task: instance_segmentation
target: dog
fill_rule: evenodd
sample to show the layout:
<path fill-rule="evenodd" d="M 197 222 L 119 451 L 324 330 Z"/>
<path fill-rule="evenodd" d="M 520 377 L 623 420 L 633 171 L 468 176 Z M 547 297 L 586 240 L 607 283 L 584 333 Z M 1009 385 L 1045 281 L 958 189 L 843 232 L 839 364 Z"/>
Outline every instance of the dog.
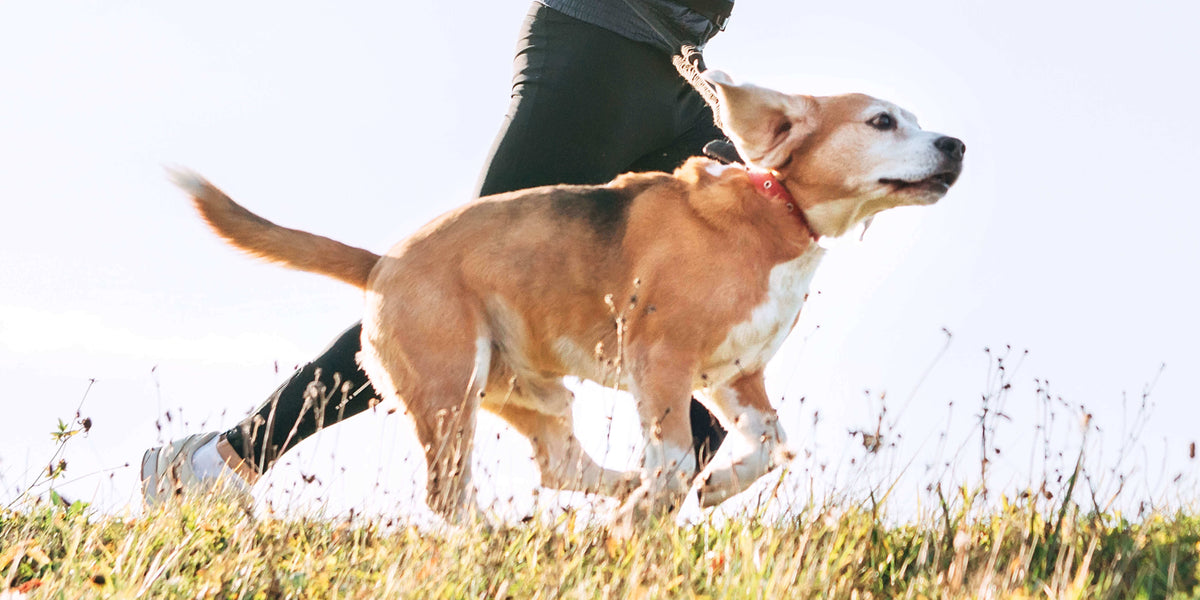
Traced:
<path fill-rule="evenodd" d="M 412 419 L 427 460 L 427 503 L 451 521 L 475 509 L 470 460 L 476 415 L 481 408 L 497 414 L 530 441 L 544 487 L 609 495 L 622 500 L 613 521 L 626 524 L 674 510 L 692 488 L 698 491 L 703 507 L 723 502 L 793 456 L 765 389 L 763 370 L 796 323 L 812 277 L 825 252 L 818 238 L 840 236 L 886 208 L 931 204 L 942 198 L 960 175 L 966 145 L 956 138 L 922 130 L 912 114 L 886 101 L 859 94 L 822 97 L 791 95 L 748 84 L 736 84 L 725 73 L 708 71 L 703 79 L 716 90 L 724 130 L 747 164 L 724 164 L 697 156 L 670 173 L 629 173 L 605 185 L 540 187 L 480 199 L 435 219 L 382 256 L 313 234 L 281 227 L 247 211 L 198 175 L 179 171 L 174 176 L 208 224 L 230 244 L 259 258 L 344 281 L 365 291 L 361 363 L 382 398 L 400 400 Z M 562 383 L 568 375 L 629 391 L 635 399 L 645 445 L 641 470 L 626 473 L 601 467 L 585 452 L 574 433 L 572 394 Z M 750 442 L 753 450 L 735 460 L 714 461 L 697 474 L 687 406 L 694 393 L 725 427 Z"/>

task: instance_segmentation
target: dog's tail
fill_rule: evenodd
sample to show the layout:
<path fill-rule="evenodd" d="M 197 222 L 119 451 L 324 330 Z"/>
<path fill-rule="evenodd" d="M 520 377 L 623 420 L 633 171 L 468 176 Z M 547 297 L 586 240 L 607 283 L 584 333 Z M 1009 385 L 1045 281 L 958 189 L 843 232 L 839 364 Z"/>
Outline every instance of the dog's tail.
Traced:
<path fill-rule="evenodd" d="M 279 226 L 248 211 L 202 177 L 190 171 L 169 170 L 170 178 L 191 196 L 193 204 L 211 228 L 228 243 L 256 257 L 280 263 L 290 268 L 322 274 L 365 289 L 370 273 L 381 257 L 364 249 L 352 247 L 322 236 Z"/>

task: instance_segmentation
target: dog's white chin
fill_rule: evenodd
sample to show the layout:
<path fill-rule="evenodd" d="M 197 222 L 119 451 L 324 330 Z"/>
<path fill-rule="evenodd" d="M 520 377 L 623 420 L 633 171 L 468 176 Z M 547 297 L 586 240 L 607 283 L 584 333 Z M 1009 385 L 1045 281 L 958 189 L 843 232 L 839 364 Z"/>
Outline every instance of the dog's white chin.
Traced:
<path fill-rule="evenodd" d="M 910 190 L 898 193 L 896 195 L 900 201 L 896 202 L 894 206 L 916 205 L 923 206 L 935 204 L 946 195 L 947 188 L 940 191 L 934 190 Z"/>
<path fill-rule="evenodd" d="M 937 190 L 933 190 L 925 195 L 924 200 L 921 204 L 924 205 L 930 205 L 936 203 L 946 196 L 951 186 L 944 186 Z"/>
<path fill-rule="evenodd" d="M 893 207 L 908 206 L 923 206 L 935 204 L 948 193 L 951 186 L 937 181 L 924 181 L 920 183 L 898 186 L 886 184 L 884 199 L 871 202 L 872 205 L 883 206 L 882 210 Z"/>

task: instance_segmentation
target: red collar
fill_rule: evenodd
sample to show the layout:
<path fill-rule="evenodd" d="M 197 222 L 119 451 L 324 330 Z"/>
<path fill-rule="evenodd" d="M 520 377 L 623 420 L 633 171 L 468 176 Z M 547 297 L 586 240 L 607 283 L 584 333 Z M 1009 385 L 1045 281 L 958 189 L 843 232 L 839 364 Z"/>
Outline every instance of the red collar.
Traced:
<path fill-rule="evenodd" d="M 751 167 L 745 167 L 749 178 L 758 193 L 769 200 L 783 205 L 787 212 L 794 214 L 815 242 L 820 237 L 813 229 L 793 196 L 778 178 L 773 171 Z"/>

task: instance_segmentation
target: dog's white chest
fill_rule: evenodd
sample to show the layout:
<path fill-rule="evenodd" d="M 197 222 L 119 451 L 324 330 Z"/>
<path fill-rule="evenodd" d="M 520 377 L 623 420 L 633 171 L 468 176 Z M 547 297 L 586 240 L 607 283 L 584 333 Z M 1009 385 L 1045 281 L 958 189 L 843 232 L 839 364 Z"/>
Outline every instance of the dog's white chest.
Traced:
<path fill-rule="evenodd" d="M 824 253 L 823 249 L 814 243 L 809 250 L 792 261 L 775 266 L 769 274 L 767 295 L 764 301 L 754 308 L 749 319 L 732 327 L 726 337 L 704 366 L 702 385 L 716 384 L 730 379 L 740 373 L 752 372 L 763 367 L 777 351 L 791 330 L 808 294 L 810 282 Z"/>

